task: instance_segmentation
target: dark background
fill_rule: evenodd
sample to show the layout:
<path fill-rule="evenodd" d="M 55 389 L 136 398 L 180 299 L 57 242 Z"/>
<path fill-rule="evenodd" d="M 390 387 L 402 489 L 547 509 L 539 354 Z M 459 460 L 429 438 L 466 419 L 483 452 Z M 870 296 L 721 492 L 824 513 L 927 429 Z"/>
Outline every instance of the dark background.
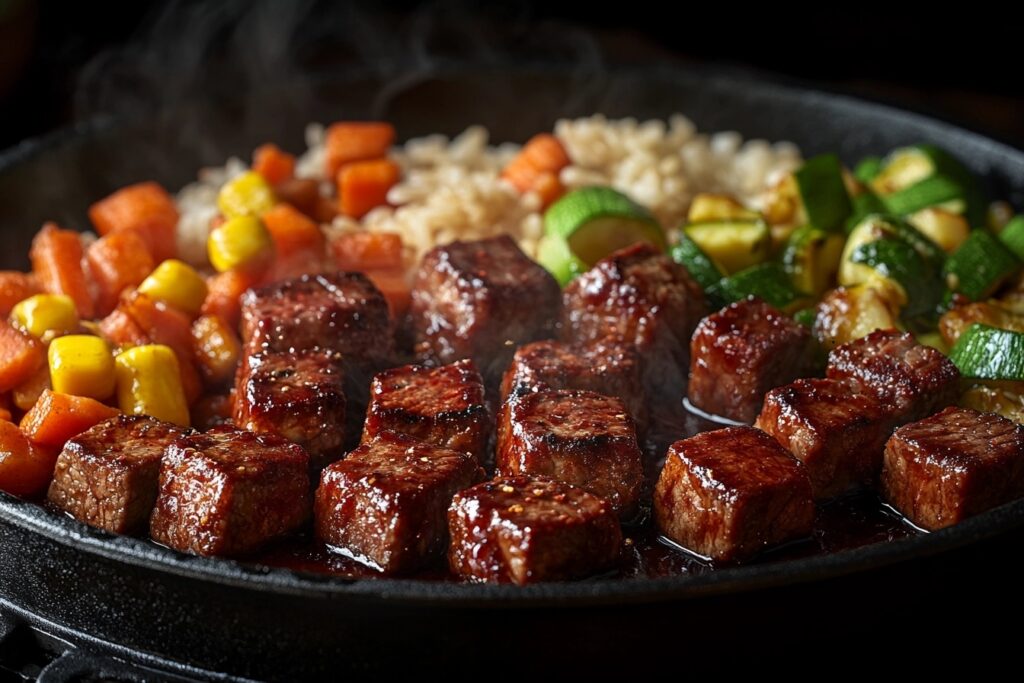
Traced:
<path fill-rule="evenodd" d="M 307 74 L 354 67 L 367 68 L 400 77 L 404 71 L 443 60 L 572 62 L 602 69 L 618 64 L 677 63 L 683 68 L 706 67 L 758 70 L 768 77 L 808 81 L 828 89 L 855 93 L 947 118 L 1024 147 L 1024 81 L 1014 71 L 1020 60 L 1020 29 L 1006 16 L 974 6 L 953 12 L 902 13 L 888 6 L 823 3 L 820 8 L 785 10 L 774 2 L 765 10 L 739 9 L 739 5 L 673 3 L 633 0 L 624 3 L 534 2 L 498 3 L 386 1 L 344 3 L 301 0 L 294 2 L 46 2 L 39 0 L 0 0 L 0 148 L 98 113 L 137 114 L 174 98 L 199 97 L 268 80 L 303 78 Z"/>

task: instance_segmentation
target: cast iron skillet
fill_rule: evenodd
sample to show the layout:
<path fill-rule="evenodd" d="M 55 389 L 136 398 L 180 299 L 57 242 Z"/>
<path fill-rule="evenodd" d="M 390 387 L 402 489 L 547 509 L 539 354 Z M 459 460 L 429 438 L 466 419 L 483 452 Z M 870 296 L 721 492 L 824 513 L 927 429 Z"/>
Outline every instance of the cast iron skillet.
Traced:
<path fill-rule="evenodd" d="M 881 580 L 907 564 L 1004 534 L 1024 524 L 1024 501 L 1018 501 L 941 532 L 803 559 L 730 568 L 693 576 L 643 580 L 600 580 L 519 588 L 400 580 L 342 580 L 182 555 L 141 540 L 102 533 L 34 505 L 0 493 L 0 605 L 53 634 L 114 652 L 136 651 L 153 662 L 249 676 L 287 678 L 326 676 L 345 671 L 391 671 L 415 664 L 463 666 L 491 661 L 498 651 L 550 664 L 556 656 L 569 671 L 637 672 L 654 665 L 636 652 L 658 644 L 714 652 L 714 623 L 737 634 L 745 617 L 770 609 L 776 627 L 828 600 L 834 609 L 861 610 L 867 604 L 858 589 L 876 597 L 920 583 L 920 577 Z M 560 117 L 602 112 L 610 116 L 663 117 L 681 110 L 704 131 L 739 130 L 746 137 L 796 141 L 806 155 L 837 150 L 847 162 L 906 143 L 935 142 L 953 151 L 986 180 L 994 194 L 1022 205 L 1024 152 L 936 120 L 853 99 L 739 77 L 667 70 L 588 74 L 521 68 L 442 72 L 386 86 L 369 77 L 334 78 L 270 89 L 245 98 L 166 108 L 142 122 L 94 121 L 15 148 L 0 155 L 0 205 L 5 267 L 23 267 L 31 236 L 46 219 L 84 228 L 87 204 L 124 184 L 152 178 L 172 188 L 190 181 L 199 166 L 220 164 L 230 153 L 242 156 L 267 139 L 301 150 L 301 130 L 309 120 L 386 117 L 407 137 L 434 132 L 455 133 L 476 122 L 489 126 L 493 140 L 522 140 Z M 867 570 L 882 589 L 852 587 L 836 578 Z M 759 630 L 748 635 L 768 644 L 779 636 Z"/>

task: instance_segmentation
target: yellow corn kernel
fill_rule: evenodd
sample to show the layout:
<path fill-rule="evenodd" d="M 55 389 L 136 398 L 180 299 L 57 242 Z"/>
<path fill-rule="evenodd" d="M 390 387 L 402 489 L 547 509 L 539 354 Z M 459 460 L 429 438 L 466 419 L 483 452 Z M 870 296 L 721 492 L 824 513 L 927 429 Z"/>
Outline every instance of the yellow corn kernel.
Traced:
<path fill-rule="evenodd" d="M 276 204 L 277 200 L 271 187 L 260 174 L 251 171 L 242 174 L 224 184 L 219 193 L 217 202 L 220 210 L 227 219 L 243 216 L 259 216 Z"/>
<path fill-rule="evenodd" d="M 265 263 L 273 255 L 273 242 L 270 234 L 259 219 L 247 216 L 243 216 L 229 219 L 210 233 L 207 244 L 209 260 L 216 270 L 222 272 L 242 268 L 254 268 Z"/>
<path fill-rule="evenodd" d="M 114 392 L 115 380 L 114 361 L 107 343 L 100 337 L 88 335 L 70 335 L 54 339 L 49 345 L 48 356 L 51 384 L 55 392 L 103 400 L 111 396 Z"/>
<path fill-rule="evenodd" d="M 241 354 L 241 344 L 236 333 L 221 317 L 214 315 L 206 315 L 197 319 L 192 325 L 193 349 L 204 378 L 209 385 L 217 385 L 225 383 L 234 376 Z"/>
<path fill-rule="evenodd" d="M 72 298 L 66 295 L 44 294 L 39 294 L 27 298 L 15 305 L 11 311 L 12 322 L 37 338 L 42 338 L 49 330 L 61 335 L 78 329 L 79 321 L 76 306 Z"/>
<path fill-rule="evenodd" d="M 192 316 L 198 315 L 207 294 L 207 287 L 204 279 L 191 266 L 177 259 L 170 259 L 162 262 L 138 287 L 138 291 Z"/>
<path fill-rule="evenodd" d="M 152 344 L 130 348 L 120 353 L 115 358 L 117 395 L 119 407 L 125 414 L 143 414 L 183 426 L 190 426 L 189 410 L 181 382 L 177 358 L 172 349 L 164 345 Z"/>

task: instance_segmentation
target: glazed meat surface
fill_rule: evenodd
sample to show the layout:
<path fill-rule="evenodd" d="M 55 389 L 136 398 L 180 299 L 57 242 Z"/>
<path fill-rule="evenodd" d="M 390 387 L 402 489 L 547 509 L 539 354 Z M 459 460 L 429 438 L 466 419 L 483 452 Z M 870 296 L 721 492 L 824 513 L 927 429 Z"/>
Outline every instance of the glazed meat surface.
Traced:
<path fill-rule="evenodd" d="M 968 409 L 951 407 L 933 416 L 899 428 L 887 442 L 881 483 L 885 499 L 918 526 L 934 531 L 955 524 L 968 517 L 1024 496 L 1024 427 L 993 413 L 982 413 Z"/>
<path fill-rule="evenodd" d="M 160 472 L 158 497 L 150 522 L 150 534 L 153 539 L 180 551 L 203 555 L 232 556 L 251 553 L 274 539 L 294 532 L 309 518 L 311 509 L 309 458 L 302 448 L 276 435 L 254 433 L 225 426 L 215 428 L 206 433 L 177 438 L 166 450 Z"/>
<path fill-rule="evenodd" d="M 637 510 L 643 481 L 643 463 L 634 425 L 621 400 L 588 391 L 548 390 L 528 394 L 509 402 L 502 415 L 506 421 L 499 430 L 496 460 L 498 472 L 503 475 L 540 475 L 578 486 L 607 500 L 614 512 L 624 519 L 634 516 Z"/>
<path fill-rule="evenodd" d="M 459 241 L 435 248 L 425 255 L 416 273 L 412 290 L 409 317 L 415 353 L 421 360 L 435 364 L 444 364 L 466 358 L 474 360 L 486 380 L 496 385 L 516 345 L 552 336 L 560 307 L 560 288 L 548 272 L 526 256 L 508 235 L 470 242 Z"/>
<path fill-rule="evenodd" d="M 446 512 L 454 494 L 482 480 L 485 475 L 473 455 L 425 443 L 408 436 L 383 431 L 375 438 L 361 445 L 344 459 L 328 467 L 322 474 L 315 501 L 315 527 L 317 537 L 337 549 L 388 574 L 400 574 L 420 568 L 432 559 L 442 556 L 448 540 Z"/>
<path fill-rule="evenodd" d="M 622 537 L 618 520 L 609 503 L 580 488 L 543 478 L 518 476 L 498 478 L 457 493 L 447 514 L 451 538 L 448 563 L 453 572 L 469 581 L 525 584 L 546 581 L 578 579 L 609 569 L 618 559 Z"/>
<path fill-rule="evenodd" d="M 763 408 L 755 425 L 772 436 L 805 466 L 816 500 L 827 499 L 873 482 L 881 470 L 884 445 L 893 428 L 891 418 L 876 398 L 862 393 L 859 384 L 854 381 L 830 379 L 800 379 L 790 384 L 772 390 L 766 395 Z"/>
<path fill-rule="evenodd" d="M 591 391 L 621 399 L 640 429 L 645 425 L 647 409 L 642 382 L 642 371 L 639 356 L 633 346 L 615 338 L 588 341 L 576 346 L 553 340 L 540 341 L 521 346 L 516 352 L 502 380 L 501 397 L 504 402 L 511 397 L 520 397 L 533 392 L 562 389 Z"/>
<path fill-rule="evenodd" d="M 674 443 L 670 448 L 654 494 L 654 516 L 659 529 L 670 539 L 699 554 L 717 561 L 738 561 L 750 558 L 766 547 L 809 536 L 813 526 L 815 510 L 809 481 L 803 467 L 769 435 L 753 427 L 733 427 L 704 433 Z"/>
<path fill-rule="evenodd" d="M 236 392 L 234 422 L 240 428 L 259 433 L 277 434 L 303 447 L 315 472 L 341 457 L 345 433 L 346 399 L 344 391 L 344 374 L 340 353 L 325 349 L 313 349 L 293 352 L 266 352 L 250 356 L 239 371 Z"/>
<path fill-rule="evenodd" d="M 760 411 L 765 393 L 771 389 L 788 383 L 810 372 L 808 358 L 810 331 L 759 299 L 750 298 L 730 305 L 704 318 L 698 326 L 690 342 L 690 369 L 688 396 L 691 403 L 704 411 L 741 422 L 752 423 Z"/>
<path fill-rule="evenodd" d="M 67 442 L 58 458 L 48 494 L 50 502 L 86 524 L 120 534 L 140 534 L 146 531 L 157 494 L 161 459 L 167 446 L 191 431 L 147 416 L 119 415 L 102 422 Z"/>
<path fill-rule="evenodd" d="M 464 360 L 438 368 L 429 368 L 418 365 L 409 365 L 390 369 L 375 375 L 370 390 L 371 397 L 361 440 L 366 443 L 386 431 L 405 434 L 435 445 L 467 453 L 474 456 L 480 462 L 484 462 L 492 421 L 482 379 L 472 360 Z"/>
<path fill-rule="evenodd" d="M 862 390 L 872 395 L 891 411 L 897 425 L 926 417 L 945 407 L 956 403 L 959 393 L 959 370 L 944 354 L 933 348 L 919 344 L 911 334 L 890 330 L 878 330 L 862 338 L 835 348 L 829 355 L 827 376 L 836 379 L 855 379 L 860 383 Z"/>

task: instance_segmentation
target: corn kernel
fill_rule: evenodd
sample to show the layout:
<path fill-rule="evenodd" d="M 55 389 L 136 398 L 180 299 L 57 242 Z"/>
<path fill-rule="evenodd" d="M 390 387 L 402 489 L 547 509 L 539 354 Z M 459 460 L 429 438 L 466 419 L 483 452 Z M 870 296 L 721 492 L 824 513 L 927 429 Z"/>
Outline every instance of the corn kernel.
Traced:
<path fill-rule="evenodd" d="M 208 239 L 208 254 L 211 264 L 220 272 L 243 268 L 250 269 L 266 263 L 273 253 L 272 237 L 259 219 L 245 216 L 230 219 L 212 231 Z"/>
<path fill-rule="evenodd" d="M 271 208 L 276 204 L 277 200 L 271 187 L 260 174 L 251 171 L 242 174 L 227 182 L 220 190 L 217 201 L 219 209 L 225 217 L 230 218 L 245 216 L 258 216 Z"/>
<path fill-rule="evenodd" d="M 71 332 L 78 328 L 79 320 L 75 303 L 69 296 L 52 294 L 39 294 L 27 298 L 15 305 L 11 311 L 11 318 L 13 323 L 38 338 L 42 338 L 49 330 L 61 334 Z"/>
<path fill-rule="evenodd" d="M 207 294 L 207 287 L 204 279 L 192 267 L 177 259 L 170 259 L 162 262 L 138 287 L 138 291 L 192 316 L 198 314 Z"/>
<path fill-rule="evenodd" d="M 172 349 L 164 345 L 152 344 L 130 348 L 118 354 L 115 360 L 117 395 L 119 407 L 125 414 L 143 414 L 184 426 L 189 426 L 190 420 L 188 406 L 182 385 L 177 358 Z"/>
<path fill-rule="evenodd" d="M 115 382 L 114 361 L 107 343 L 99 337 L 87 335 L 70 335 L 54 339 L 49 346 L 48 355 L 51 383 L 55 392 L 103 400 L 113 395 Z"/>

